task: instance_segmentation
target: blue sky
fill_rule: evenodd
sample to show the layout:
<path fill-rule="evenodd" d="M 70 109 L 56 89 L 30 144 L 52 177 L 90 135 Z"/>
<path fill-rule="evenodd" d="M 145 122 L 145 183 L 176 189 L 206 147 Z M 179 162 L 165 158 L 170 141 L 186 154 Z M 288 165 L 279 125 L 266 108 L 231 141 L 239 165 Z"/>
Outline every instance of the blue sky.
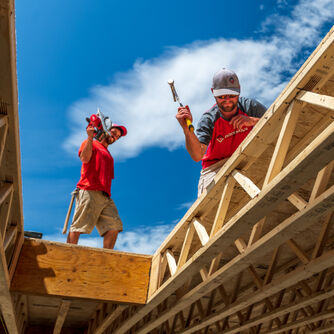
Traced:
<path fill-rule="evenodd" d="M 201 114 L 214 104 L 210 89 L 212 74 L 223 66 L 236 71 L 240 78 L 242 95 L 256 98 L 268 107 L 332 26 L 334 14 L 334 2 L 330 0 L 318 0 L 286 1 L 282 0 L 198 1 L 139 1 L 127 2 L 102 0 L 94 2 L 86 0 L 74 1 L 47 1 L 33 0 L 28 2 L 16 1 L 17 58 L 24 215 L 25 230 L 42 232 L 47 240 L 64 241 L 61 231 L 72 191 L 80 175 L 80 161 L 77 156 L 77 150 L 85 136 L 85 118 L 96 111 L 97 106 L 115 122 L 126 125 L 130 134 L 110 147 L 115 163 L 115 179 L 112 186 L 112 195 L 124 224 L 124 230 L 116 245 L 116 249 L 144 253 L 152 253 L 181 218 L 196 198 L 198 177 L 201 165 L 192 161 L 185 150 L 182 131 L 175 118 L 177 104 L 173 103 L 167 80 L 173 78 L 182 101 L 191 107 L 195 125 Z M 101 247 L 101 240 L 96 231 L 81 240 L 81 244 Z"/>

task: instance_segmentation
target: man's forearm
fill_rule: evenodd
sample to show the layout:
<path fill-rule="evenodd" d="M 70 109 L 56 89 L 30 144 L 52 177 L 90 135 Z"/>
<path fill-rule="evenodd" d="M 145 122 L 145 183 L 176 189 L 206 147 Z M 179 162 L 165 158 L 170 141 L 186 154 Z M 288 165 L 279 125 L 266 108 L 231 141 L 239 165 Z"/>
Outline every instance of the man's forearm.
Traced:
<path fill-rule="evenodd" d="M 88 139 L 87 140 L 80 155 L 80 160 L 84 163 L 88 163 L 91 158 L 92 154 L 93 139 Z"/>
<path fill-rule="evenodd" d="M 192 159 L 197 162 L 201 160 L 205 152 L 205 149 L 201 146 L 203 146 L 199 141 L 196 135 L 192 132 L 187 129 L 184 132 L 185 136 L 186 148 Z"/>

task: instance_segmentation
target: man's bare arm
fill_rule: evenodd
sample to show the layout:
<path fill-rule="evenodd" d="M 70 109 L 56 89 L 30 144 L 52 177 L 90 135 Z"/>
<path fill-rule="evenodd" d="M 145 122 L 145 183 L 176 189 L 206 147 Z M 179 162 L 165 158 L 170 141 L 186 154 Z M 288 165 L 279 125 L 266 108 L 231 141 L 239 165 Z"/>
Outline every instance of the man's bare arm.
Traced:
<path fill-rule="evenodd" d="M 178 112 L 176 116 L 176 117 L 180 124 L 184 132 L 186 145 L 187 150 L 193 160 L 197 162 L 201 160 L 203 157 L 206 151 L 207 145 L 200 143 L 200 142 L 194 132 L 190 131 L 187 125 L 186 120 L 186 119 L 190 119 L 192 122 L 192 115 L 188 107 L 186 106 L 187 107 L 182 107 L 178 108 Z"/>
<path fill-rule="evenodd" d="M 80 159 L 83 163 L 87 163 L 90 161 L 92 154 L 93 145 L 94 129 L 93 127 L 87 127 L 86 132 L 87 130 L 87 135 L 88 137 L 86 142 L 82 150 L 80 155 Z"/>
<path fill-rule="evenodd" d="M 248 115 L 239 114 L 239 115 L 233 117 L 229 123 L 233 126 L 234 129 L 242 129 L 243 127 L 250 126 L 255 126 L 256 124 L 260 119 L 260 118 L 248 116 Z"/>

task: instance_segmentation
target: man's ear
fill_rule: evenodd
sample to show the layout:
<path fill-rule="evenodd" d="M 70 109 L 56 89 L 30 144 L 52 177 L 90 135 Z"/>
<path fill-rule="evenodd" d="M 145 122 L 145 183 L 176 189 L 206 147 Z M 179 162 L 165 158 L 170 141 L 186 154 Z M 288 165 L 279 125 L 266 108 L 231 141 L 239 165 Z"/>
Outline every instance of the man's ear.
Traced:
<path fill-rule="evenodd" d="M 211 88 L 211 92 L 213 93 L 213 88 Z"/>

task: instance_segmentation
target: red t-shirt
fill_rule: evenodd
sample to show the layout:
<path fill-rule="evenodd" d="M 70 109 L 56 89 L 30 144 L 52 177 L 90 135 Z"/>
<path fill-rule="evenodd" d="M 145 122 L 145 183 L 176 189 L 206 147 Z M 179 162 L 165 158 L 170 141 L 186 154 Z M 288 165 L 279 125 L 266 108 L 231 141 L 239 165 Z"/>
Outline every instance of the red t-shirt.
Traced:
<path fill-rule="evenodd" d="M 217 119 L 214 125 L 212 136 L 208 146 L 205 154 L 202 159 L 202 165 L 203 169 L 208 167 L 213 164 L 225 158 L 230 157 L 245 138 L 253 127 L 252 126 L 244 127 L 240 130 L 235 130 L 232 125 L 229 124 L 229 121 L 225 120 L 221 117 Z M 243 112 L 238 108 L 238 114 L 242 114 L 247 115 L 247 114 Z"/>
<path fill-rule="evenodd" d="M 81 173 L 81 177 L 77 185 L 77 188 L 87 190 L 104 191 L 111 196 L 111 182 L 114 177 L 114 162 L 112 157 L 108 150 L 98 141 L 94 140 L 93 145 L 92 155 L 90 161 L 82 164 Z M 79 157 L 80 155 L 87 140 L 85 140 L 81 145 L 79 152 Z"/>

